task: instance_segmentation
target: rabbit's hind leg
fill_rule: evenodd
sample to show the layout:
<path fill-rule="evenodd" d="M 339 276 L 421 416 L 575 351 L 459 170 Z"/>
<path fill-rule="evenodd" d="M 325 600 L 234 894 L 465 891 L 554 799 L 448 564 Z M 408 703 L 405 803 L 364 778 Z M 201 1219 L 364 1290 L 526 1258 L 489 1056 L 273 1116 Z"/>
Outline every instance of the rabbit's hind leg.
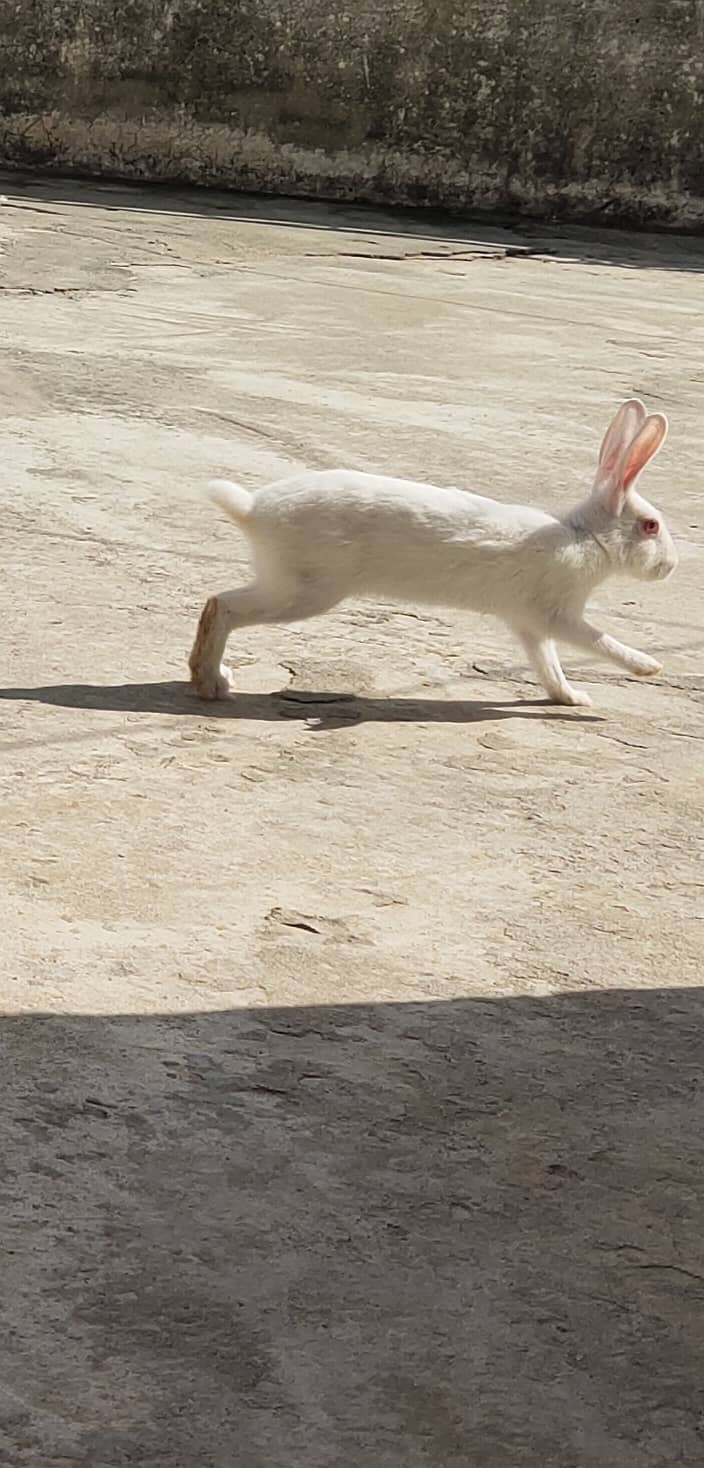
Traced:
<path fill-rule="evenodd" d="M 197 695 L 208 700 L 225 698 L 231 690 L 230 677 L 221 663 L 228 638 L 234 630 L 251 625 L 294 622 L 322 613 L 334 605 L 337 598 L 328 586 L 307 586 L 289 587 L 286 592 L 255 582 L 249 586 L 210 597 L 203 608 L 189 660 L 192 685 Z"/>

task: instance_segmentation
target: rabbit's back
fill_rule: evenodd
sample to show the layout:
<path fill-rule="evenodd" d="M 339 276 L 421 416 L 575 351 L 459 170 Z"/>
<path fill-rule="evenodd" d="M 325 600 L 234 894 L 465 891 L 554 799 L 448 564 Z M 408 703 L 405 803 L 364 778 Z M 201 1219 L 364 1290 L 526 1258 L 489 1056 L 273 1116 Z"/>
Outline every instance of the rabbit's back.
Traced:
<path fill-rule="evenodd" d="M 555 523 L 550 516 L 526 506 L 511 506 L 458 489 L 346 471 L 307 473 L 256 490 L 246 528 L 256 550 L 308 580 L 324 575 L 345 585 L 345 594 L 373 594 L 398 599 L 471 606 L 490 611 L 502 597 L 501 578 L 522 553 L 527 537 L 541 527 Z"/>

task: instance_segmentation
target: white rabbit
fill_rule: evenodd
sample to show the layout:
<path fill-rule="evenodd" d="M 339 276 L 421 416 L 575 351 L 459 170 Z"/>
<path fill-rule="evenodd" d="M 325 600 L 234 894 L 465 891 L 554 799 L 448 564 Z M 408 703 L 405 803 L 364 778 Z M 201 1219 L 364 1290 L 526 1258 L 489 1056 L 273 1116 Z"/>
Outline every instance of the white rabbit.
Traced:
<path fill-rule="evenodd" d="M 661 414 L 648 415 L 638 400 L 623 403 L 603 439 L 591 496 L 560 519 L 530 507 L 505 504 L 464 491 L 344 470 L 307 472 L 250 492 L 224 480 L 211 483 L 211 497 L 242 529 L 250 543 L 256 574 L 250 585 L 209 598 L 203 610 L 189 662 L 194 689 L 203 699 L 225 698 L 231 687 L 221 661 L 232 630 L 254 624 L 293 622 L 326 612 L 345 598 L 366 596 L 469 609 L 497 616 L 515 632 L 552 702 L 588 706 L 589 696 L 569 685 L 558 658 L 556 640 L 605 657 L 635 675 L 649 677 L 661 671 L 656 659 L 619 642 L 584 620 L 586 599 L 602 580 L 619 571 L 645 580 L 666 578 L 677 567 L 677 552 L 660 514 L 633 490 L 634 481 L 665 440 L 668 420 Z"/>

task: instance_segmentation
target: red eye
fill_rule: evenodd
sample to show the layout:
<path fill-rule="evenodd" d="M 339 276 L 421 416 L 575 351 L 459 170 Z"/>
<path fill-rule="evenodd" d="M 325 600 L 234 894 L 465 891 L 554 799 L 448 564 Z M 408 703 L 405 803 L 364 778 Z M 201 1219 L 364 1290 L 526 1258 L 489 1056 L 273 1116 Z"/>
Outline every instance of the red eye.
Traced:
<path fill-rule="evenodd" d="M 649 537 L 657 536 L 659 532 L 660 526 L 658 520 L 654 518 L 645 518 L 640 521 L 640 529 L 643 535 Z"/>

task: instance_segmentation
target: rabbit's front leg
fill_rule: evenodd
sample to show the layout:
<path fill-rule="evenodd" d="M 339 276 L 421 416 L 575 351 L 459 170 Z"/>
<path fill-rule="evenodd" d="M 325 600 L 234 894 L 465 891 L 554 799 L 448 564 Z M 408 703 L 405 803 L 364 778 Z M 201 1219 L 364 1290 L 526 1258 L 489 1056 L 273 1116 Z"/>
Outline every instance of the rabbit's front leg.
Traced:
<path fill-rule="evenodd" d="M 551 625 L 551 630 L 556 638 L 563 640 L 580 649 L 600 655 L 639 677 L 654 677 L 661 671 L 661 664 L 655 659 L 623 643 L 594 627 L 584 620 L 574 621 L 567 619 L 558 619 Z"/>
<path fill-rule="evenodd" d="M 518 634 L 536 674 L 552 701 L 561 705 L 591 707 L 591 700 L 586 693 L 571 686 L 566 677 L 562 668 L 554 641 L 534 634 L 519 631 Z"/>

